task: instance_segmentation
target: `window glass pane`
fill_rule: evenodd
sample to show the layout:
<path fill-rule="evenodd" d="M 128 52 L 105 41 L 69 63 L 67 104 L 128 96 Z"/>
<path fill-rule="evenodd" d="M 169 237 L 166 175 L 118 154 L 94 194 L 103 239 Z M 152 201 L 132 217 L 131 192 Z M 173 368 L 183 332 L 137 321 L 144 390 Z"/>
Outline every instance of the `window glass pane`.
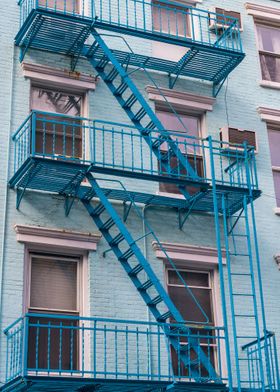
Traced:
<path fill-rule="evenodd" d="M 274 55 L 260 54 L 260 59 L 262 74 L 262 78 L 265 80 L 271 81 L 280 82 L 280 57 L 275 57 Z"/>
<path fill-rule="evenodd" d="M 157 111 L 157 113 L 158 117 L 167 130 L 172 131 L 185 133 L 190 136 L 199 137 L 199 132 L 200 124 L 199 117 L 189 115 L 181 114 L 179 115 L 180 121 L 178 118 L 175 114 L 167 111 Z"/>
<path fill-rule="evenodd" d="M 30 306 L 35 308 L 55 310 L 74 311 L 78 311 L 77 302 L 77 267 L 78 263 L 74 261 L 62 260 L 58 258 L 44 258 L 33 256 L 31 266 L 31 279 Z"/>
<path fill-rule="evenodd" d="M 268 132 L 269 145 L 270 147 L 271 161 L 273 166 L 279 166 L 280 168 L 280 130 L 273 130 L 269 129 Z"/>
<path fill-rule="evenodd" d="M 274 181 L 275 193 L 277 207 L 280 207 L 280 172 L 276 171 L 273 171 L 273 177 Z"/>
<path fill-rule="evenodd" d="M 153 22 L 153 26 L 154 30 L 168 34 L 178 36 L 183 36 L 185 37 L 189 35 L 189 18 L 188 9 L 184 7 L 181 7 L 169 4 L 161 3 L 157 1 L 153 1 L 152 12 Z"/>
<path fill-rule="evenodd" d="M 185 320 L 200 322 L 205 322 L 205 317 L 188 291 L 182 284 L 182 283 L 175 271 L 169 270 L 168 273 L 168 284 L 169 282 L 168 290 L 171 297 L 178 309 L 182 314 Z M 209 274 L 207 273 L 192 271 L 180 271 L 181 276 L 190 287 L 192 292 L 211 322 L 213 322 L 212 305 L 212 291 L 210 287 Z M 181 286 L 172 286 L 172 284 L 179 285 Z M 198 285 L 198 288 L 193 287 Z"/>
<path fill-rule="evenodd" d="M 73 12 L 77 13 L 79 9 L 79 0 L 39 0 L 39 6 L 45 7 L 61 11 L 68 12 Z"/>
<path fill-rule="evenodd" d="M 173 301 L 185 320 L 191 322 L 206 322 L 205 317 L 202 312 L 199 308 L 197 304 L 189 293 L 185 288 L 173 286 L 169 286 L 169 293 Z M 206 289 L 192 288 L 191 290 L 194 296 L 209 319 L 212 324 L 213 321 L 212 312 L 211 289 Z"/>
<path fill-rule="evenodd" d="M 189 286 L 209 287 L 209 275 L 208 273 L 204 273 L 187 271 L 179 271 L 183 279 L 187 284 Z M 169 284 L 183 285 L 183 284 L 177 273 L 174 271 L 170 271 L 169 270 L 168 275 L 169 281 L 168 279 Z"/>
<path fill-rule="evenodd" d="M 257 29 L 259 44 L 259 48 L 262 50 L 276 53 L 280 54 L 280 29 L 269 27 L 267 26 L 257 25 Z"/>
<path fill-rule="evenodd" d="M 81 116 L 81 109 L 82 97 L 78 95 L 64 93 L 62 92 L 49 90 L 42 88 L 33 87 L 31 94 L 31 109 L 41 111 L 62 114 L 72 116 Z"/>

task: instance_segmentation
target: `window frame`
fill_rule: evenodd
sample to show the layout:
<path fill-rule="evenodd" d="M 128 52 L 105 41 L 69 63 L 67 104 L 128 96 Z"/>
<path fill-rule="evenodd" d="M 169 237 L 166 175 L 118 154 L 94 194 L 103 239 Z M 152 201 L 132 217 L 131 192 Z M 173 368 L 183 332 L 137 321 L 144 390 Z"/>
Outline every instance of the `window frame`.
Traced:
<path fill-rule="evenodd" d="M 198 111 L 187 109 L 182 109 L 178 110 L 174 109 L 180 118 L 180 115 L 196 118 L 198 119 L 198 138 L 201 139 L 204 137 L 206 126 L 206 118 L 205 113 Z M 160 182 L 159 182 L 157 194 L 160 195 L 175 198 L 185 198 L 185 196 L 180 193 L 169 192 L 160 190 Z M 209 163 L 206 154 L 204 155 L 201 148 L 201 154 L 196 153 L 197 157 L 201 158 L 202 162 L 203 172 L 208 174 L 209 168 Z M 158 112 L 162 112 L 175 114 L 166 107 L 165 108 L 160 105 L 155 104 L 155 114 L 158 115 Z M 179 134 L 184 135 L 184 131 L 175 131 Z M 190 153 L 188 154 L 191 158 L 194 155 Z"/>
<path fill-rule="evenodd" d="M 218 269 L 213 266 L 212 267 L 208 266 L 196 268 L 191 266 L 191 263 L 185 262 L 183 267 L 181 262 L 176 269 L 180 272 L 192 272 L 199 273 L 208 274 L 209 284 L 210 282 L 210 288 L 203 287 L 197 286 L 187 286 L 193 288 L 200 288 L 212 291 L 211 292 L 211 302 L 213 322 L 214 323 L 208 324 L 214 327 L 217 326 L 222 318 L 222 316 L 219 311 L 220 301 L 218 290 Z M 214 364 L 214 368 L 217 369 L 219 364 L 218 352 L 219 348 L 218 343 L 214 344 L 210 343 L 209 345 L 213 348 Z M 165 266 L 165 283 L 168 294 L 169 294 L 169 286 L 178 287 L 184 287 L 184 286 L 172 284 L 170 285 L 168 282 L 168 271 L 175 271 L 166 265 Z M 222 348 L 223 343 L 222 341 L 220 348 L 222 359 L 225 355 L 225 351 L 223 347 Z M 201 345 L 203 347 L 207 347 L 207 343 L 202 342 Z M 187 345 L 187 342 L 181 342 L 182 345 Z M 222 372 L 225 372 L 224 366 L 222 366 Z"/>
<path fill-rule="evenodd" d="M 39 252 L 38 253 L 33 251 L 29 253 L 30 263 L 28 271 L 28 282 L 27 291 L 28 289 L 27 298 L 28 302 L 27 303 L 27 309 L 28 313 L 38 312 L 43 313 L 73 315 L 80 316 L 80 310 L 83 308 L 82 303 L 82 298 L 81 294 L 82 288 L 82 258 L 78 256 L 71 256 L 67 257 L 64 253 L 60 255 L 61 254 L 54 254 L 53 252 L 49 253 Z M 77 310 L 62 309 L 42 308 L 34 307 L 30 306 L 31 300 L 31 284 L 32 264 L 32 260 L 34 257 L 38 259 L 49 260 L 57 261 L 55 260 L 58 259 L 61 261 L 66 261 L 73 262 L 77 263 L 77 281 L 76 296 Z"/>
<path fill-rule="evenodd" d="M 278 196 L 277 194 L 274 178 L 274 174 L 275 172 L 280 174 L 280 165 L 278 166 L 273 165 L 272 162 L 272 155 L 270 147 L 270 141 L 269 144 L 269 149 L 270 153 L 271 165 L 273 180 L 274 191 L 275 197 L 276 208 L 277 212 L 279 210 L 280 212 L 280 191 Z M 279 132 L 279 149 L 280 147 L 280 123 L 278 124 L 273 124 L 268 122 L 267 125 L 267 129 L 268 141 L 269 139 L 269 133 L 270 131 Z M 279 206 L 278 204 L 279 202 Z"/>
<path fill-rule="evenodd" d="M 68 249 L 62 246 L 44 245 L 39 245 L 35 244 L 29 245 L 27 242 L 25 246 L 24 265 L 24 279 L 23 302 L 23 314 L 30 313 L 62 315 L 62 316 L 69 315 L 80 317 L 87 317 L 89 314 L 89 302 L 88 279 L 88 252 L 81 249 Z M 78 260 L 77 281 L 77 295 L 79 299 L 77 302 L 79 312 L 75 314 L 74 312 L 52 310 L 37 311 L 41 309 L 37 309 L 33 312 L 30 306 L 31 274 L 32 259 L 33 254 L 45 256 L 50 255 L 54 257 L 59 257 Z M 78 360 L 79 368 L 81 368 L 83 358 L 86 367 L 90 366 L 90 337 L 86 335 L 85 340 L 84 358 L 82 356 L 82 350 L 79 349 L 81 346 L 81 339 L 78 343 Z M 45 375 L 44 371 L 41 375 Z M 67 376 L 68 373 L 64 374 Z"/>
<path fill-rule="evenodd" d="M 83 317 L 87 316 L 89 307 L 88 300 L 88 286 L 87 282 L 88 270 L 88 256 L 87 251 L 83 251 L 79 249 L 71 250 L 58 246 L 47 245 L 45 246 L 33 244 L 33 245 L 26 244 L 25 248 L 24 267 L 24 291 L 23 314 L 27 313 L 30 307 L 31 272 L 32 256 L 33 254 L 45 256 L 66 258 L 66 260 L 72 258 L 79 261 L 77 272 L 77 291 L 79 299 L 77 303 L 79 310 L 79 316 Z M 54 310 L 54 314 L 59 312 Z"/>
<path fill-rule="evenodd" d="M 263 27 L 265 27 L 271 29 L 279 30 L 280 33 L 280 24 L 278 25 L 268 21 L 256 21 L 255 24 L 255 31 L 257 46 L 259 62 L 261 74 L 261 80 L 264 85 L 270 84 L 273 85 L 279 85 L 280 87 L 280 74 L 279 77 L 279 81 L 265 79 L 263 78 L 263 74 L 261 58 L 262 55 L 265 56 L 267 55 L 271 57 L 279 58 L 279 62 L 280 60 L 280 50 L 279 53 L 269 51 L 262 49 L 260 43 L 258 30 L 258 26 Z"/>
<path fill-rule="evenodd" d="M 81 107 L 80 114 L 76 119 L 82 118 L 81 123 L 81 135 L 80 139 L 81 147 L 81 157 L 77 156 L 69 156 L 74 159 L 86 160 L 90 158 L 90 137 L 89 132 L 86 134 L 87 127 L 83 125 L 85 121 L 84 119 L 88 117 L 88 111 L 89 107 L 88 102 L 88 93 L 82 90 L 78 90 L 75 88 L 71 89 L 72 86 L 59 84 L 56 87 L 55 85 L 31 80 L 30 86 L 29 99 L 29 109 L 30 113 L 33 109 L 36 113 L 36 110 L 32 108 L 32 94 L 33 88 L 38 89 L 43 89 L 47 91 L 60 93 L 68 95 L 80 96 L 81 100 L 80 107 Z M 55 117 L 57 114 L 58 118 L 60 114 L 55 112 L 45 112 Z M 57 153 L 53 154 L 60 158 L 61 154 Z M 72 118 L 76 116 L 68 116 Z M 66 158 L 69 155 L 65 154 Z"/>
<path fill-rule="evenodd" d="M 151 15 L 152 25 L 152 30 L 153 32 L 157 32 L 161 34 L 167 34 L 171 36 L 188 39 L 192 39 L 192 23 L 191 19 L 190 14 L 186 14 L 186 34 L 173 34 L 172 35 L 171 30 L 169 25 L 169 31 L 161 28 L 162 29 L 156 29 L 154 26 L 154 11 L 155 9 L 160 10 L 156 7 L 155 7 L 154 3 L 159 4 L 162 2 L 159 0 L 151 0 L 151 9 L 152 17 Z M 174 7 L 172 7 L 172 1 L 169 5 L 172 10 L 172 8 L 180 10 L 180 6 L 179 4 L 180 0 L 179 1 L 175 1 Z M 188 9 L 193 6 L 187 2 L 182 2 L 182 8 L 186 8 Z M 168 23 L 170 26 L 170 21 L 168 16 Z M 179 26 L 177 26 L 177 30 L 179 30 Z M 166 3 L 162 3 L 163 5 Z"/>

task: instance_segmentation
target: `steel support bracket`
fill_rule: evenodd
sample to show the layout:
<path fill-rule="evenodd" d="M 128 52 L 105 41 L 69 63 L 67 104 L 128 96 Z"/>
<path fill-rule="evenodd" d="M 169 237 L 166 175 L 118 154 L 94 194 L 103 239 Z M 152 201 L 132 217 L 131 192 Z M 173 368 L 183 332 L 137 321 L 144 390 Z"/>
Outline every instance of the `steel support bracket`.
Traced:
<path fill-rule="evenodd" d="M 235 221 L 232 225 L 228 233 L 229 236 L 233 231 L 241 217 L 244 211 L 244 209 L 243 207 L 240 211 L 239 215 L 236 217 Z"/>
<path fill-rule="evenodd" d="M 123 221 L 126 222 L 127 220 L 132 207 L 133 203 L 132 201 L 128 203 L 129 202 L 124 201 L 123 204 L 124 209 L 123 210 Z"/>
<path fill-rule="evenodd" d="M 180 59 L 172 73 L 168 74 L 169 82 L 169 89 L 173 89 L 183 69 L 195 56 L 198 52 L 198 50 L 193 48 L 190 48 L 184 56 Z M 172 79 L 172 75 L 173 73 L 174 77 Z"/>
<path fill-rule="evenodd" d="M 62 191 L 61 190 L 61 194 L 63 194 L 65 198 L 64 206 L 65 214 L 66 218 L 69 215 L 73 205 L 76 197 L 77 197 L 80 187 L 81 183 L 83 180 L 85 176 L 85 172 L 81 170 L 76 175 L 70 183 L 66 185 Z"/>
<path fill-rule="evenodd" d="M 80 57 L 83 50 L 86 39 L 89 37 L 91 29 L 91 25 L 90 27 L 86 27 L 82 30 L 77 39 L 69 51 L 70 53 L 67 54 L 71 55 L 70 54 L 72 50 L 75 50 L 75 45 L 77 45 L 76 54 L 72 54 L 71 58 L 70 69 L 71 67 L 71 72 L 74 72 Z M 79 43 L 79 40 L 81 37 L 82 41 L 82 42 Z"/>
<path fill-rule="evenodd" d="M 20 206 L 22 200 L 28 185 L 33 178 L 36 174 L 38 169 L 38 165 L 37 163 L 33 163 L 33 168 L 31 168 L 29 174 L 28 173 L 28 178 L 23 188 L 17 188 L 16 208 L 18 210 Z"/>
<path fill-rule="evenodd" d="M 23 61 L 28 49 L 40 28 L 43 22 L 41 15 L 40 16 L 39 14 L 38 19 L 34 28 L 32 31 L 31 35 L 29 37 L 28 42 L 24 46 L 20 48 L 20 54 L 19 59 L 21 64 Z"/>
<path fill-rule="evenodd" d="M 220 82 L 213 82 L 212 95 L 216 98 L 225 82 L 228 76 L 229 75 L 225 76 Z"/>

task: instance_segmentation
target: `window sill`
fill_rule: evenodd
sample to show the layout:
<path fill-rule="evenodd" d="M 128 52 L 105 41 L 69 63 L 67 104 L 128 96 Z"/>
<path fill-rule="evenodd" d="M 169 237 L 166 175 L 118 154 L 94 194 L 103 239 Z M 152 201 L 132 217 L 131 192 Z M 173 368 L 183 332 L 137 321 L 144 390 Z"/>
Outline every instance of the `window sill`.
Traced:
<path fill-rule="evenodd" d="M 275 215 L 276 215 L 280 216 L 280 207 L 276 207 L 275 209 L 274 207 L 274 211 Z"/>
<path fill-rule="evenodd" d="M 260 82 L 260 86 L 262 87 L 274 89 L 280 90 L 280 83 L 278 82 L 276 82 L 263 80 Z"/>

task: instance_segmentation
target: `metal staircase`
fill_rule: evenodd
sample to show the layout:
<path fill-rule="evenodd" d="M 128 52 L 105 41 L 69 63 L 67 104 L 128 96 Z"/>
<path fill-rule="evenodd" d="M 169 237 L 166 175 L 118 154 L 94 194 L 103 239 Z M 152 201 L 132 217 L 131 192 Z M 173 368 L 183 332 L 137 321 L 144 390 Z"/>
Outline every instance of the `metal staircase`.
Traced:
<path fill-rule="evenodd" d="M 170 318 L 174 320 L 180 331 L 187 334 L 190 333 L 190 328 L 185 325 L 186 321 L 182 316 L 174 304 L 137 244 L 137 240 L 134 240 L 124 223 L 108 199 L 105 192 L 101 188 L 96 180 L 91 173 L 87 173 L 86 177 L 92 187 L 85 193 L 77 193 L 86 209 L 122 266 L 133 284 L 158 323 L 164 323 Z M 176 352 L 188 372 L 188 377 L 192 378 L 198 382 L 211 380 L 218 383 L 221 382 L 209 358 L 204 352 L 200 346 L 199 339 L 191 335 L 187 338 L 188 346 L 182 344 L 176 337 L 174 330 L 166 329 L 163 324 L 163 328 L 168 338 L 169 342 Z M 100 202 L 93 208 L 91 201 L 95 196 Z M 207 370 L 207 377 L 201 377 L 201 367 Z M 195 304 L 203 312 L 203 310 L 194 297 Z M 149 233 L 158 241 L 151 228 Z M 195 356 L 191 358 L 190 351 L 195 352 Z M 145 273 L 145 280 L 142 279 L 141 272 Z M 173 267 L 180 277 L 179 273 L 173 263 Z M 79 178 L 77 178 L 77 185 L 79 185 Z M 105 219 L 103 215 L 108 215 Z"/>
<path fill-rule="evenodd" d="M 182 153 L 180 146 L 163 126 L 131 77 L 135 69 L 151 69 L 166 73 L 169 77 L 169 85 L 171 89 L 181 75 L 212 82 L 215 96 L 229 74 L 244 58 L 237 20 L 190 7 L 181 5 L 174 11 L 173 4 L 165 0 L 159 2 L 125 1 L 121 8 L 118 0 L 100 0 L 92 3 L 91 13 L 87 11 L 86 2 L 82 1 L 79 12 L 65 0 L 61 0 L 64 7 L 56 0 L 50 3 L 46 0 L 20 0 L 21 16 L 20 28 L 15 41 L 21 48 L 21 61 L 29 48 L 39 49 L 70 56 L 72 71 L 80 58 L 86 58 L 102 79 L 132 123 L 138 136 L 143 139 L 158 165 L 155 173 L 153 168 L 135 170 L 133 156 L 130 165 L 106 165 L 106 160 L 98 164 L 91 155 L 87 160 L 84 153 L 78 158 L 64 156 L 37 154 L 36 141 L 37 114 L 33 112 L 15 134 L 15 172 L 9 186 L 18 188 L 17 209 L 26 189 L 56 193 L 65 197 L 65 211 L 68 216 L 76 197 L 80 200 L 152 314 L 163 330 L 168 342 L 169 356 L 171 346 L 184 367 L 189 381 L 196 381 L 204 391 L 203 383 L 208 383 L 205 390 L 214 386 L 220 391 L 225 388 L 224 379 L 214 367 L 209 355 L 202 349 L 199 333 L 194 333 L 195 327 L 188 325 L 171 299 L 138 245 L 139 239 L 134 239 L 109 199 L 121 200 L 136 208 L 135 201 L 148 205 L 155 196 L 128 191 L 124 188 L 118 193 L 113 189 L 102 188 L 94 173 L 103 172 L 107 175 L 120 175 L 149 180 L 163 181 L 165 176 L 175 183 L 185 199 L 183 207 L 177 202 L 178 216 L 183 211 L 185 221 L 193 210 L 213 214 L 215 222 L 223 318 L 223 342 L 228 369 L 228 391 L 245 391 L 272 392 L 276 391 L 270 379 L 270 368 L 267 364 L 267 338 L 253 207 L 253 200 L 260 195 L 257 184 L 253 155 L 245 146 L 235 146 L 235 152 L 225 150 L 218 140 L 214 146 L 211 137 L 196 143 L 201 143 L 209 158 L 210 176 L 200 174 L 186 152 Z M 102 36 L 102 30 L 128 36 L 133 36 L 184 47 L 186 51 L 178 62 L 160 59 L 145 55 L 110 49 Z M 187 31 L 182 35 L 163 26 L 157 27 L 153 20 L 158 15 L 175 12 L 176 24 L 181 19 L 190 20 L 191 36 Z M 94 124 L 83 119 L 83 140 L 91 140 L 86 132 L 99 131 Z M 228 320 L 231 316 L 235 367 L 230 356 Z M 251 348 L 250 340 L 255 344 L 253 360 L 242 354 L 241 345 Z M 209 30 L 209 22 L 217 23 L 218 19 L 223 21 L 222 30 Z M 252 381 L 250 377 L 250 366 L 256 362 L 258 375 Z M 163 197 L 158 199 L 158 205 L 171 206 L 170 201 Z M 249 333 L 244 336 L 241 328 L 246 318 Z M 211 340 L 220 345 L 218 337 L 209 335 L 201 339 Z M 226 249 L 227 267 L 223 265 L 222 246 Z M 227 312 L 226 290 L 229 290 L 230 317 Z M 197 187 L 197 193 L 190 195 L 187 186 Z M 126 133 L 114 131 L 120 141 Z M 147 235 L 151 235 L 161 245 L 150 227 Z M 45 125 L 48 121 L 41 112 L 39 116 Z M 221 222 L 224 230 L 224 243 L 221 238 Z M 53 122 L 54 135 L 59 120 Z M 191 292 L 195 304 L 204 312 Z M 175 332 L 185 335 L 183 342 Z M 168 326 L 168 319 L 174 321 L 173 327 Z M 249 217 L 248 206 L 252 209 L 251 222 Z M 249 367 L 249 375 L 244 371 L 245 365 Z M 170 261 L 173 269 L 180 275 L 174 264 Z M 215 175 L 220 169 L 220 179 Z M 241 222 L 243 231 L 237 229 Z M 89 186 L 82 182 L 86 178 Z M 253 235 L 249 231 L 252 223 Z M 207 318 L 201 329 L 207 325 Z M 263 328 L 265 337 L 261 338 Z M 184 280 L 185 289 L 189 290 Z"/>
<path fill-rule="evenodd" d="M 189 179 L 195 183 L 201 180 L 189 162 L 188 157 L 182 154 L 180 150 L 159 120 L 127 72 L 127 64 L 129 64 L 129 53 L 121 64 L 97 31 L 93 27 L 91 33 L 95 41 L 89 50 L 86 46 L 82 53 L 87 57 L 91 64 L 97 71 L 116 99 L 129 118 L 138 130 L 157 158 L 161 167 L 166 167 L 166 162 L 170 162 L 172 157 L 176 157 L 178 166 L 174 168 L 174 174 L 179 173 L 185 170 Z M 152 130 L 157 130 L 161 133 L 161 138 L 153 142 L 150 136 Z M 165 144 L 166 142 L 169 148 L 164 154 L 160 153 L 160 145 Z M 181 193 L 188 199 L 190 196 L 184 187 L 180 187 Z M 100 58 L 100 50 L 102 50 L 102 57 Z M 98 58 L 94 57 L 98 51 Z"/>

